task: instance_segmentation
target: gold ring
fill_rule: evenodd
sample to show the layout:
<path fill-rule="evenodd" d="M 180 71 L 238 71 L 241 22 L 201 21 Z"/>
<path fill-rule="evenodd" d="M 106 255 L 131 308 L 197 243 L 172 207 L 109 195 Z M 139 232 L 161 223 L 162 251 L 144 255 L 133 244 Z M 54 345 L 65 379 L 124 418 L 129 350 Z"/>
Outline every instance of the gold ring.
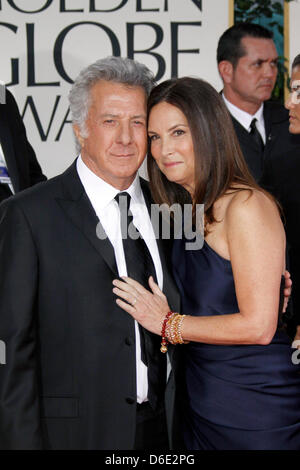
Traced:
<path fill-rule="evenodd" d="M 133 306 L 136 304 L 137 300 L 138 299 L 134 298 L 132 303 L 132 307 Z"/>

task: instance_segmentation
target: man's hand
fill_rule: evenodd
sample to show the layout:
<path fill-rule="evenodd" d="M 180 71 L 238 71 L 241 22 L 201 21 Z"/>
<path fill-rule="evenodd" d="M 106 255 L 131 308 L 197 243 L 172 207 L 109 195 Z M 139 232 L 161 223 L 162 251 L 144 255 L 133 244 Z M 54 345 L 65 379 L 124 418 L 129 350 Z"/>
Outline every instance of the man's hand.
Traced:
<path fill-rule="evenodd" d="M 285 271 L 284 275 L 285 279 L 284 296 L 283 310 L 282 311 L 284 314 L 286 311 L 287 307 L 291 293 L 292 289 L 292 281 L 290 275 L 291 274 L 287 271 Z M 300 330 L 299 333 L 300 335 Z"/>

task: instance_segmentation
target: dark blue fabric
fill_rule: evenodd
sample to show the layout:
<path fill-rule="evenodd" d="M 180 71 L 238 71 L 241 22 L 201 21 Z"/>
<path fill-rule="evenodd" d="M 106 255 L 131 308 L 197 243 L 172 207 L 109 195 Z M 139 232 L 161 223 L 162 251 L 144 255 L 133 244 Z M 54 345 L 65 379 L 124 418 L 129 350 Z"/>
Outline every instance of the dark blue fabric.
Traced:
<path fill-rule="evenodd" d="M 192 342 L 185 346 L 181 346 L 184 355 L 185 399 L 185 441 L 188 449 L 300 449 L 300 366 L 292 364 L 292 350 L 289 338 L 279 325 L 271 344 L 267 345 L 242 345 L 224 346 Z M 202 250 L 189 251 L 185 250 L 185 240 L 175 240 L 173 251 L 173 271 L 182 297 L 182 313 L 195 316 L 206 316 L 231 314 L 239 312 L 235 291 L 231 262 L 218 255 L 205 241 Z"/>

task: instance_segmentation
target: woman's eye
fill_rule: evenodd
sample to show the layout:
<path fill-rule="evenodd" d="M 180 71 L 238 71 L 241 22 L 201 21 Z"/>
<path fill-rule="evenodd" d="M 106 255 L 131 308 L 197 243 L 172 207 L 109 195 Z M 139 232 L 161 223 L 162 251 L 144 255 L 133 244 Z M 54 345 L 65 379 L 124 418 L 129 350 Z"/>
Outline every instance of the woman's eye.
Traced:
<path fill-rule="evenodd" d="M 156 135 L 149 135 L 149 137 L 148 135 L 149 139 L 151 142 L 158 139 L 158 136 Z"/>
<path fill-rule="evenodd" d="M 174 131 L 174 134 L 178 136 L 185 134 L 185 130 L 184 132 L 182 129 L 178 129 Z"/>

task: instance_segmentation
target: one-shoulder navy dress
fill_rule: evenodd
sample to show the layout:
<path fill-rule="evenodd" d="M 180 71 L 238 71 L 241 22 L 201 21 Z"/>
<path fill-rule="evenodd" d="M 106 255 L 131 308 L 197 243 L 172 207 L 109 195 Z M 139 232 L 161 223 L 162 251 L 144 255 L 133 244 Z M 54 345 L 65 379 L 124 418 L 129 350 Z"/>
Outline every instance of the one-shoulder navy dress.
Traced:
<path fill-rule="evenodd" d="M 213 345 L 195 342 L 182 346 L 183 362 L 183 372 L 185 387 L 183 402 L 184 418 L 184 439 L 187 449 L 192 450 L 202 449 L 239 450 L 300 450 L 300 366 L 293 363 L 292 355 L 296 350 L 291 348 L 290 340 L 279 325 L 270 345 Z M 231 314 L 239 311 L 236 297 L 231 262 L 218 255 L 205 241 L 202 250 L 185 251 L 185 240 L 175 240 L 173 251 L 173 271 L 181 294 L 182 304 L 182 313 L 195 316 L 207 316 Z"/>

